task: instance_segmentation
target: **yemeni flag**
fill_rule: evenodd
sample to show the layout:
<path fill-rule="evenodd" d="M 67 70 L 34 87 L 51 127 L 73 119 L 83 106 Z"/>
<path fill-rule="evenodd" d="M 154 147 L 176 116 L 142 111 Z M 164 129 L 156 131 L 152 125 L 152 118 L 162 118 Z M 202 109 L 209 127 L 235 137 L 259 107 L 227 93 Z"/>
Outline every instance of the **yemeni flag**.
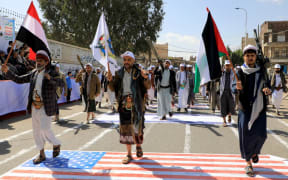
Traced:
<path fill-rule="evenodd" d="M 33 60 L 35 60 L 35 53 L 39 50 L 45 50 L 48 54 L 50 56 L 49 48 L 47 40 L 39 18 L 38 14 L 34 5 L 32 1 L 27 12 L 27 14 L 21 26 L 17 35 L 16 40 L 18 40 L 22 42 L 27 44 L 31 49 L 30 50 L 29 58 Z"/>
<path fill-rule="evenodd" d="M 213 18 L 208 8 L 207 7 L 208 15 L 207 19 L 201 38 L 199 52 L 196 60 L 195 69 L 195 81 L 194 92 L 197 93 L 199 92 L 199 87 L 212 80 L 214 80 L 221 77 L 222 72 L 221 71 L 221 67 L 219 58 L 225 55 L 228 55 L 228 53 L 221 38 L 220 34 Z"/>

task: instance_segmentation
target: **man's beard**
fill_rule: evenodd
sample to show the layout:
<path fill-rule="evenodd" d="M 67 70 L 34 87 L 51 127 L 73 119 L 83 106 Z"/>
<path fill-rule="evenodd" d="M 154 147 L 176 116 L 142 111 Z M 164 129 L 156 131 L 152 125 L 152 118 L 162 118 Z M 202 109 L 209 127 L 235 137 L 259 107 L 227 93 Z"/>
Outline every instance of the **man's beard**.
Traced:
<path fill-rule="evenodd" d="M 45 65 L 39 66 L 37 63 L 36 65 L 36 69 L 39 71 L 43 70 L 45 67 Z"/>
<path fill-rule="evenodd" d="M 130 69 L 134 66 L 129 64 L 124 64 L 125 69 Z"/>

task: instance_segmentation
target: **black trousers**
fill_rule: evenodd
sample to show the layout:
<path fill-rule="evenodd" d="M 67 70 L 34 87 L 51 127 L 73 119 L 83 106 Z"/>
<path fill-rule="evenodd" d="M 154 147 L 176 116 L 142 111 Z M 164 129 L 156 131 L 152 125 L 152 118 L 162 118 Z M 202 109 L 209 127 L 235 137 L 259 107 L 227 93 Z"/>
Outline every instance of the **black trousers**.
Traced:
<path fill-rule="evenodd" d="M 71 93 L 72 89 L 68 89 L 67 92 L 67 98 L 66 96 L 67 102 L 70 102 Z"/>

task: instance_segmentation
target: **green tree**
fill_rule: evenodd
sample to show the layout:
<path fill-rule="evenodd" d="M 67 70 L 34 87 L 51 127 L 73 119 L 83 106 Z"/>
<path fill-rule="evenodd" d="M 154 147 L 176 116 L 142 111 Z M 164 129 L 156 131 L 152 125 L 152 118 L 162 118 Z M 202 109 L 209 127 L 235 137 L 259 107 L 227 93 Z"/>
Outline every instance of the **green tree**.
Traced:
<path fill-rule="evenodd" d="M 233 65 L 237 65 L 235 64 L 239 65 L 243 64 L 244 60 L 243 62 L 243 54 L 241 49 L 238 49 L 234 51 L 231 50 L 229 46 L 226 47 L 226 48 L 233 64 Z"/>
<path fill-rule="evenodd" d="M 154 42 L 155 42 L 161 29 L 161 25 L 164 17 L 163 4 L 163 0 L 83 0 L 38 0 L 41 8 L 47 21 L 44 28 L 48 34 L 47 37 L 56 40 L 88 48 L 94 37 L 101 13 L 104 12 L 112 41 L 113 47 L 116 55 L 119 55 L 125 51 L 130 50 L 136 53 L 148 52 L 151 49 L 145 39 L 149 38 Z"/>

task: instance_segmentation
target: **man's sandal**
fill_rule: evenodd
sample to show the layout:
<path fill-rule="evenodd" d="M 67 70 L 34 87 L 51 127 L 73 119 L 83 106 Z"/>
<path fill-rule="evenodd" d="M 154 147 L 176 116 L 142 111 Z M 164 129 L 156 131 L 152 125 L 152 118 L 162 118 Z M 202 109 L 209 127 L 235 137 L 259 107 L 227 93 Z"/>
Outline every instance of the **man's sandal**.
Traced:
<path fill-rule="evenodd" d="M 255 175 L 253 169 L 253 167 L 251 166 L 246 166 L 245 169 L 246 174 L 250 177 L 254 177 Z"/>
<path fill-rule="evenodd" d="M 53 149 L 53 158 L 57 157 L 58 155 L 59 157 L 60 151 L 60 146 L 62 145 L 56 145 L 58 146 L 54 146 Z"/>
<path fill-rule="evenodd" d="M 225 122 L 223 122 L 223 127 L 227 127 L 227 123 Z"/>
<path fill-rule="evenodd" d="M 139 158 L 143 156 L 143 151 L 141 145 L 140 147 L 136 147 L 136 156 Z"/>
<path fill-rule="evenodd" d="M 122 164 L 129 164 L 133 159 L 131 155 L 127 155 L 122 161 Z"/>
<path fill-rule="evenodd" d="M 33 160 L 33 162 L 36 166 L 36 164 L 39 164 L 47 159 L 45 158 L 47 157 L 40 155 L 38 157 Z"/>
<path fill-rule="evenodd" d="M 259 157 L 256 153 L 256 155 L 252 157 L 252 162 L 254 163 L 258 163 L 259 161 Z"/>

